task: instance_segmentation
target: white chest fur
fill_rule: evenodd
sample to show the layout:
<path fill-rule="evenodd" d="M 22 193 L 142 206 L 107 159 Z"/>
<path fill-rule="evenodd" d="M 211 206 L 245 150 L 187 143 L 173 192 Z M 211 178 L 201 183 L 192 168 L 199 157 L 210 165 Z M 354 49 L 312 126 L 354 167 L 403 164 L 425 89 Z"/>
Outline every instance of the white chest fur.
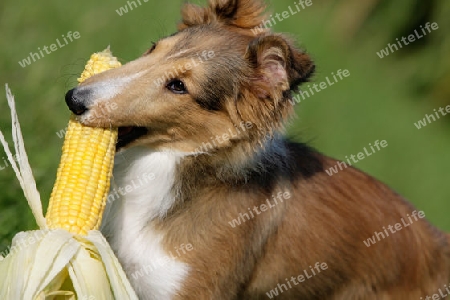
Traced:
<path fill-rule="evenodd" d="M 140 299 L 171 299 L 181 287 L 189 269 L 187 265 L 174 259 L 162 248 L 161 243 L 163 236 L 153 230 L 149 224 L 152 219 L 165 215 L 175 201 L 172 192 L 174 181 L 175 170 L 179 157 L 173 154 L 158 152 L 153 152 L 149 149 L 136 147 L 123 152 L 117 155 L 110 195 L 109 195 L 103 223 L 102 230 L 116 253 Z"/>

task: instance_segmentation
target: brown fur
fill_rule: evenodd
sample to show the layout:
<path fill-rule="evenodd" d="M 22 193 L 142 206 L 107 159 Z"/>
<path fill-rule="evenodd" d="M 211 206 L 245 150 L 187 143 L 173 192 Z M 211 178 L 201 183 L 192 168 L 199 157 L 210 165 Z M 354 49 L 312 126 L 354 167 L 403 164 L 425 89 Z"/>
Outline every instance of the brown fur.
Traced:
<path fill-rule="evenodd" d="M 183 243 L 193 244 L 195 250 L 179 258 L 192 268 L 175 299 L 185 300 L 192 299 L 268 299 L 266 293 L 293 276 L 297 276 L 317 262 L 324 262 L 329 266 L 322 273 L 280 294 L 276 299 L 328 299 L 332 300 L 363 299 L 407 300 L 433 294 L 450 282 L 450 248 L 448 236 L 440 232 L 423 219 L 369 247 L 362 243 L 385 226 L 397 224 L 415 209 L 401 197 L 373 178 L 353 168 L 346 169 L 331 177 L 323 171 L 337 162 L 301 145 L 282 140 L 283 124 L 293 115 L 293 107 L 288 101 L 301 83 L 307 81 L 314 71 L 314 64 L 306 53 L 296 48 L 286 36 L 266 31 L 255 37 L 250 30 L 264 20 L 264 5 L 258 0 L 210 0 L 206 9 L 189 3 L 184 6 L 178 33 L 162 40 L 142 57 L 120 68 L 92 77 L 81 86 L 87 89 L 94 84 L 114 78 L 123 78 L 143 71 L 147 72 L 143 79 L 130 82 L 126 92 L 110 99 L 120 108 L 102 115 L 101 103 L 88 96 L 89 110 L 97 113 L 94 119 L 80 119 L 90 126 L 145 127 L 149 132 L 127 146 L 144 145 L 158 151 L 194 152 L 212 137 L 226 133 L 229 128 L 237 135 L 206 152 L 185 157 L 178 166 L 174 190 L 177 201 L 166 217 L 152 220 L 149 225 L 164 234 L 164 244 L 167 251 Z M 188 94 L 176 95 L 168 92 L 164 85 L 156 88 L 151 86 L 154 81 L 173 69 L 186 64 L 193 56 L 205 50 L 215 52 L 214 58 L 191 70 L 178 74 L 177 79 L 183 80 L 188 88 Z M 291 193 L 292 197 L 235 228 L 228 223 L 255 206 L 259 206 L 278 191 Z M 251 122 L 253 128 L 237 133 L 240 122 Z"/>

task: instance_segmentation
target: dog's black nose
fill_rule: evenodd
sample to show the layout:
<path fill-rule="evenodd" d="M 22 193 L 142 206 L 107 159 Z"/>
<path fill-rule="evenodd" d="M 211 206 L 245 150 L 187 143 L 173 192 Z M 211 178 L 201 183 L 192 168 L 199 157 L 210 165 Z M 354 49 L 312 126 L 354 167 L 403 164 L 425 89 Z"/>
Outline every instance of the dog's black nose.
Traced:
<path fill-rule="evenodd" d="M 77 115 L 81 115 L 87 111 L 88 109 L 85 105 L 82 100 L 78 99 L 74 94 L 74 92 L 76 88 L 73 89 L 68 91 L 65 97 L 66 104 L 67 104 L 69 108 L 73 113 Z"/>

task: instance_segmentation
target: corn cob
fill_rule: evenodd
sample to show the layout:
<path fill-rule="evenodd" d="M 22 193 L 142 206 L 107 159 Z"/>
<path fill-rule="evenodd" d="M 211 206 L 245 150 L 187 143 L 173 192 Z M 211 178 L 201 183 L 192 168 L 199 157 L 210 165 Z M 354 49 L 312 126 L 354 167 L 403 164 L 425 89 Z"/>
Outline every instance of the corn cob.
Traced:
<path fill-rule="evenodd" d="M 87 127 L 77 121 L 76 117 L 72 114 L 66 133 L 60 165 L 57 172 L 57 178 L 52 192 L 46 217 L 48 228 L 52 229 L 63 228 L 74 234 L 86 235 L 88 231 L 99 228 L 109 189 L 111 176 L 118 133 L 117 128 L 109 129 Z M 91 76 L 121 65 L 108 49 L 92 55 L 78 81 L 82 82 Z"/>
<path fill-rule="evenodd" d="M 53 299 L 112 299 L 139 300 L 113 251 L 101 232 L 95 229 L 99 225 L 109 184 L 117 130 L 107 130 L 86 128 L 77 122 L 72 115 L 63 149 L 63 154 L 46 220 L 43 215 L 40 196 L 28 161 L 12 94 L 7 87 L 8 104 L 11 110 L 14 146 L 18 159 L 16 161 L 1 131 L 0 139 L 23 190 L 40 230 L 21 232 L 14 237 L 11 249 L 16 249 L 4 257 L 0 257 L 0 300 L 28 299 L 32 300 Z M 93 55 L 81 77 L 80 82 L 97 73 L 120 65 L 108 50 Z M 96 149 L 91 151 L 83 142 Z M 94 203 L 92 198 L 100 202 Z M 78 234 L 86 234 L 82 238 Z M 89 188 L 91 182 L 96 182 Z"/>

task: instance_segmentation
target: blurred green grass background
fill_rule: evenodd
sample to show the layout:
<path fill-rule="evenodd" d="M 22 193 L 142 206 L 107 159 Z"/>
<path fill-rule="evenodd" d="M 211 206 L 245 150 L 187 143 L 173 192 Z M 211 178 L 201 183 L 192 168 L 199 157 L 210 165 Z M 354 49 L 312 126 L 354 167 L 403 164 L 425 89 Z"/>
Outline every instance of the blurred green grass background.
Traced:
<path fill-rule="evenodd" d="M 275 30 L 289 33 L 311 54 L 318 66 L 314 82 L 320 82 L 339 69 L 349 69 L 351 76 L 301 102 L 296 107 L 299 116 L 289 127 L 289 135 L 309 142 L 323 153 L 341 159 L 351 154 L 356 154 L 375 140 L 387 140 L 389 147 L 361 161 L 356 166 L 385 182 L 424 211 L 429 220 L 439 228 L 450 231 L 450 188 L 448 170 L 450 166 L 450 115 L 419 130 L 413 124 L 441 106 L 450 104 L 450 55 L 449 23 L 450 7 L 448 1 L 401 0 L 397 1 L 381 0 L 356 1 L 312 0 L 313 5 L 277 24 Z M 53 184 L 63 141 L 55 134 L 65 128 L 70 114 L 64 103 L 64 93 L 77 84 L 76 80 L 90 54 L 109 45 L 122 62 L 130 61 L 141 55 L 154 41 L 175 31 L 182 0 L 161 2 L 155 0 L 141 1 L 142 5 L 120 17 L 115 10 L 128 3 L 123 0 L 114 0 L 106 2 L 44 0 L 39 2 L 28 0 L 17 1 L 3 0 L 0 4 L 0 83 L 8 83 L 15 95 L 27 150 L 45 207 Z M 16 232 L 35 228 L 35 224 L 12 169 L 8 167 L 0 171 L 0 253 L 6 249 Z M 403 35 L 407 35 L 427 21 L 438 22 L 440 29 L 431 33 L 425 38 L 382 59 L 375 54 Z M 79 31 L 81 38 L 23 68 L 17 63 L 41 47 L 48 46 L 69 31 Z M 0 127 L 9 137 L 10 119 L 6 97 L 0 92 Z M 277 0 L 269 4 L 270 11 L 282 13 L 295 3 L 290 0 Z M 5 153 L 0 149 L 0 166 L 4 166 Z"/>

